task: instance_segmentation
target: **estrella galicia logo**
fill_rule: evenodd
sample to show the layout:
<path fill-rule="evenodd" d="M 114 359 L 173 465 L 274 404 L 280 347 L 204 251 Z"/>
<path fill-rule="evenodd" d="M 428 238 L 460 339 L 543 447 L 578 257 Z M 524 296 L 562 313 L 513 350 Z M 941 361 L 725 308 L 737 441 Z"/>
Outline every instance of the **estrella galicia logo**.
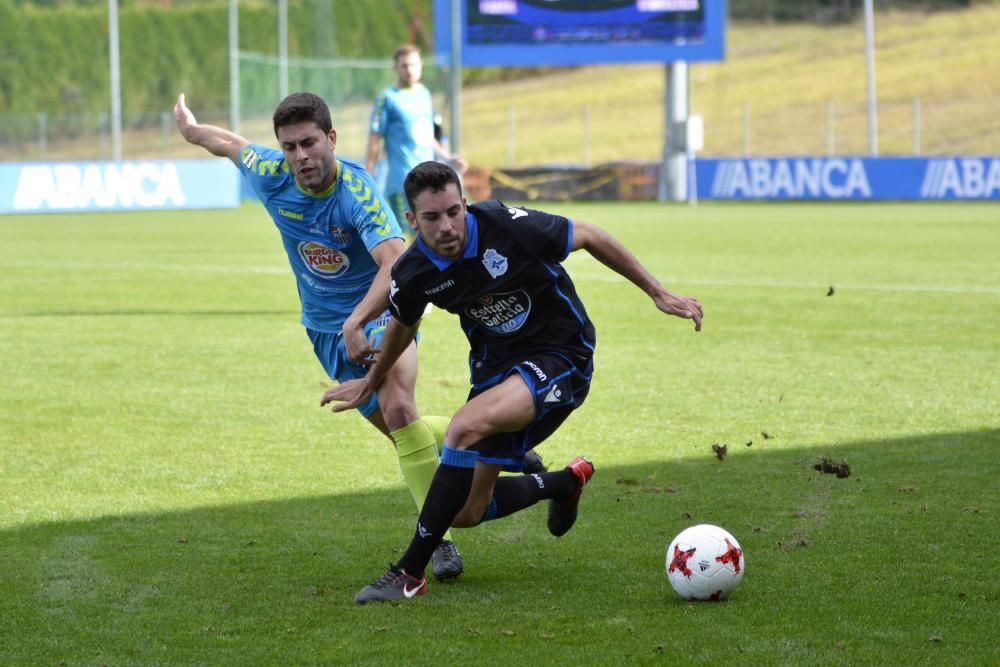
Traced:
<path fill-rule="evenodd" d="M 495 249 L 489 248 L 484 253 L 482 262 L 491 276 L 495 279 L 506 273 L 508 266 L 508 261 L 506 257 L 498 253 Z"/>
<path fill-rule="evenodd" d="M 530 313 L 531 307 L 531 300 L 526 291 L 519 291 L 500 294 L 490 294 L 479 298 L 477 304 L 466 307 L 465 312 L 468 317 L 480 323 L 489 330 L 495 333 L 504 334 L 512 333 L 520 329 L 526 321 Z"/>

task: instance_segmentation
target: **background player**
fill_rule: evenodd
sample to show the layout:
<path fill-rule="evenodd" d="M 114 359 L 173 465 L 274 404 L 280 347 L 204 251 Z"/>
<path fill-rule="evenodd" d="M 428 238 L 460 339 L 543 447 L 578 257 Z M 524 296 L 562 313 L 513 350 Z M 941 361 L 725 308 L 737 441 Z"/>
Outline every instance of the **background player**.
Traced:
<path fill-rule="evenodd" d="M 399 47 L 394 54 L 394 67 L 397 77 L 397 84 L 386 88 L 377 96 L 371 116 L 370 133 L 366 156 L 366 169 L 372 174 L 384 144 L 388 166 L 384 193 L 401 225 L 405 220 L 406 202 L 403 190 L 403 181 L 408 171 L 417 164 L 439 157 L 452 163 L 462 173 L 467 165 L 461 157 L 452 155 L 447 147 L 440 143 L 435 136 L 435 116 L 431 93 L 421 82 L 423 66 L 420 50 L 416 46 L 407 44 Z M 412 233 L 408 226 L 404 224 L 404 232 Z"/>
<path fill-rule="evenodd" d="M 586 399 L 593 367 L 595 332 L 571 280 L 561 264 L 571 251 L 582 249 L 644 290 L 662 312 L 692 320 L 700 331 L 703 312 L 698 300 L 673 294 L 657 281 L 622 244 L 597 227 L 538 211 L 507 206 L 495 200 L 467 206 L 457 174 L 443 163 L 427 162 L 412 169 L 404 185 L 412 212 L 406 215 L 419 236 L 392 268 L 389 321 L 378 361 L 367 377 L 327 390 L 323 402 L 346 401 L 334 407 L 337 412 L 362 404 L 379 385 L 399 353 L 411 346 L 427 301 L 458 315 L 470 344 L 471 389 L 468 401 L 455 413 L 449 425 L 438 468 L 407 551 L 385 575 L 359 592 L 356 602 L 409 598 L 427 591 L 423 571 L 441 535 L 449 526 L 464 527 L 511 514 L 544 499 L 550 499 L 548 527 L 552 535 L 563 536 L 575 522 L 580 494 L 595 467 L 580 456 L 559 472 L 500 478 L 501 469 L 519 470 L 524 452 L 543 441 Z"/>
<path fill-rule="evenodd" d="M 378 194 L 371 177 L 358 165 L 335 157 L 336 135 L 326 101 L 311 93 L 295 93 L 285 98 L 273 113 L 273 126 L 281 151 L 255 144 L 223 128 L 198 123 L 180 94 L 173 113 L 183 138 L 235 163 L 263 203 L 278 230 L 297 283 L 302 308 L 301 321 L 327 374 L 340 382 L 365 375 L 367 368 L 357 362 L 372 354 L 389 319 L 386 313 L 390 268 L 404 250 L 403 236 L 395 217 Z M 362 415 L 394 442 L 400 469 L 419 511 L 437 466 L 436 442 L 441 442 L 446 418 L 419 419 L 414 397 L 417 368 L 416 346 L 409 344 L 385 372 L 377 394 L 357 406 Z M 434 553 L 433 572 L 440 580 L 457 576 L 463 572 L 463 559 L 448 537 Z"/>

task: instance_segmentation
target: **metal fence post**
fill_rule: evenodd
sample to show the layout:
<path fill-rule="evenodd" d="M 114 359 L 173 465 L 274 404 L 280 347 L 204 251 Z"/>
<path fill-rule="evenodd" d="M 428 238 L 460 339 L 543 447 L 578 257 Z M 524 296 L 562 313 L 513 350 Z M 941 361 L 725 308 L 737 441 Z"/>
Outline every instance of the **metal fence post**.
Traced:
<path fill-rule="evenodd" d="M 832 100 L 828 100 L 826 104 L 826 124 L 827 134 L 826 138 L 827 150 L 827 154 L 832 157 L 835 153 L 835 141 L 834 118 L 834 104 Z"/>
<path fill-rule="evenodd" d="M 43 160 L 46 158 L 47 146 L 47 116 L 45 112 L 39 112 L 37 118 L 38 122 L 37 131 L 37 151 L 39 159 Z"/>
<path fill-rule="evenodd" d="M 100 148 L 100 154 L 104 156 L 108 159 L 114 159 L 111 138 L 111 129 L 109 121 L 109 116 L 107 112 L 100 112 L 98 115 L 98 133 Z"/>
<path fill-rule="evenodd" d="M 170 151 L 171 124 L 171 114 L 165 111 L 161 113 L 161 117 L 162 149 L 164 156 L 168 156 Z"/>
<path fill-rule="evenodd" d="M 749 157 L 751 144 L 750 141 L 750 104 L 748 101 L 744 101 L 742 107 L 742 151 L 744 157 Z"/>
<path fill-rule="evenodd" d="M 508 106 L 508 121 L 507 144 L 507 167 L 509 168 L 513 167 L 515 156 L 515 111 L 513 106 Z"/>

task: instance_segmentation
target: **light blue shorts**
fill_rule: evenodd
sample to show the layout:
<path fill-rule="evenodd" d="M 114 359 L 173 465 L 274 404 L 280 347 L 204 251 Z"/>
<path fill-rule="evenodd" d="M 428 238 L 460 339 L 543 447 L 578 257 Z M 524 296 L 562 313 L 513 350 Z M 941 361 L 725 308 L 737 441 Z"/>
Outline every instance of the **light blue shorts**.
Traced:
<path fill-rule="evenodd" d="M 307 333 L 313 345 L 315 354 L 330 378 L 340 382 L 364 377 L 368 371 L 367 367 L 353 362 L 349 359 L 344 342 L 342 333 L 328 333 L 307 329 Z M 390 317 L 389 311 L 385 311 L 382 315 L 367 324 L 363 330 L 372 347 L 379 347 Z M 366 418 L 380 408 L 374 392 L 366 402 L 356 409 Z"/>

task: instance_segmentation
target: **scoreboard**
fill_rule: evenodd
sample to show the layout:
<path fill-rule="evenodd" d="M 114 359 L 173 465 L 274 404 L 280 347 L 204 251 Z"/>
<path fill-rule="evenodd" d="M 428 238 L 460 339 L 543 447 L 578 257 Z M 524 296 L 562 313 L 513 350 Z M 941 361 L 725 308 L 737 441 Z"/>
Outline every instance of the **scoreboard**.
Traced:
<path fill-rule="evenodd" d="M 440 58 L 451 52 L 453 5 L 458 5 L 462 64 L 468 66 L 548 66 L 635 62 L 709 61 L 724 59 L 725 0 L 435 0 L 435 51 Z"/>

